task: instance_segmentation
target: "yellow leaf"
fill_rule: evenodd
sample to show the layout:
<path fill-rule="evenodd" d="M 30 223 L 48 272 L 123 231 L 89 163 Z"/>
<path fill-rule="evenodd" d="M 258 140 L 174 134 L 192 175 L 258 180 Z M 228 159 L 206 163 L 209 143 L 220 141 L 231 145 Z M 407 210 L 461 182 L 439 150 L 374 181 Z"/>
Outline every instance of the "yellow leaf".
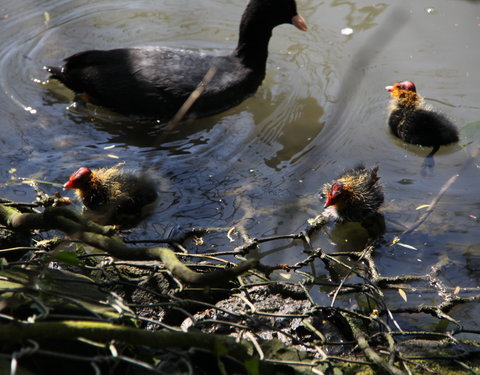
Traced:
<path fill-rule="evenodd" d="M 48 24 L 50 20 L 50 14 L 48 12 L 44 12 L 44 24 L 47 25 L 48 25 Z"/>
<path fill-rule="evenodd" d="M 392 241 L 392 245 L 394 245 L 401 240 L 400 239 L 398 236 L 395 236 Z"/>
<path fill-rule="evenodd" d="M 119 157 L 115 155 L 111 154 L 108 154 L 107 156 L 114 159 L 119 159 Z"/>
<path fill-rule="evenodd" d="M 235 229 L 235 227 L 232 227 L 228 230 L 227 234 L 227 238 L 231 241 L 229 242 L 233 242 L 236 240 L 231 236 Z"/>
<path fill-rule="evenodd" d="M 398 245 L 406 248 L 414 250 L 419 250 L 413 246 L 399 242 L 397 242 Z"/>
<path fill-rule="evenodd" d="M 460 286 L 457 286 L 454 290 L 453 294 L 456 295 L 458 295 L 461 289 Z"/>
<path fill-rule="evenodd" d="M 399 287 L 398 292 L 404 301 L 407 302 L 407 296 L 404 290 L 400 288 Z"/>
<path fill-rule="evenodd" d="M 416 207 L 416 210 L 419 210 L 424 208 L 428 208 L 431 206 L 427 204 L 422 204 L 424 205 L 418 205 L 420 206 Z"/>

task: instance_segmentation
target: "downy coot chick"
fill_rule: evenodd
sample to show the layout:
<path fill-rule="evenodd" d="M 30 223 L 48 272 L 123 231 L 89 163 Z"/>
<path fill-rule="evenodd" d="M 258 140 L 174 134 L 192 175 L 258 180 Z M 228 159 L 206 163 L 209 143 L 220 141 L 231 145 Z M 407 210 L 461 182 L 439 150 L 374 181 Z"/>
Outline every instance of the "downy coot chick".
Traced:
<path fill-rule="evenodd" d="M 346 170 L 339 178 L 323 186 L 323 192 L 326 197 L 325 208 L 325 214 L 332 216 L 339 221 L 351 221 L 363 223 L 367 219 L 377 214 L 377 211 L 384 201 L 384 197 L 382 188 L 379 182 L 378 171 L 378 166 L 368 170 L 363 165 L 359 165 L 351 169 Z"/>
<path fill-rule="evenodd" d="M 438 150 L 440 146 L 459 141 L 458 131 L 454 124 L 444 115 L 435 111 L 430 107 L 425 105 L 421 96 L 416 92 L 416 88 L 413 82 L 409 81 L 397 82 L 392 86 L 385 86 L 390 93 L 392 99 L 389 106 L 389 111 L 388 124 L 393 134 L 405 142 L 422 146 L 433 147 L 426 160 L 426 164 L 433 165 L 433 158 L 429 163 L 428 161 Z"/>
<path fill-rule="evenodd" d="M 303 18 L 298 14 L 295 0 L 250 0 L 243 14 L 240 25 L 238 45 L 231 55 L 215 56 L 193 51 L 163 47 L 150 47 L 124 48 L 109 50 L 90 50 L 78 53 L 65 59 L 65 65 L 58 67 L 51 66 L 46 68 L 51 74 L 50 78 L 57 79 L 84 99 L 94 104 L 106 107 L 119 113 L 152 116 L 160 120 L 167 120 L 173 117 L 212 67 L 216 70 L 212 79 L 204 88 L 203 92 L 190 109 L 188 117 L 202 117 L 223 111 L 238 104 L 255 93 L 265 76 L 268 47 L 273 28 L 281 24 L 291 23 L 304 32 L 308 28 Z"/>
<path fill-rule="evenodd" d="M 64 185 L 64 189 L 73 189 L 81 200 L 86 208 L 85 214 L 92 220 L 104 225 L 109 224 L 117 224 L 127 228 L 135 225 L 148 214 L 153 207 L 157 198 L 157 191 L 154 183 L 145 176 L 136 174 L 130 171 L 120 170 L 117 166 L 109 169 L 102 168 L 94 170 L 84 167 L 77 170 Z"/>

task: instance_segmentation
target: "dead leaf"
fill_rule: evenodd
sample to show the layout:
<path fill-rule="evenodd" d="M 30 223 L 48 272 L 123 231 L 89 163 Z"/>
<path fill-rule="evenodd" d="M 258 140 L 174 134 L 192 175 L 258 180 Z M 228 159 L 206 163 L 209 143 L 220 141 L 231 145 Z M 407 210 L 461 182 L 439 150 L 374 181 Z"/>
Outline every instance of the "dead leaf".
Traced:
<path fill-rule="evenodd" d="M 236 240 L 232 237 L 231 236 L 235 229 L 235 227 L 231 227 L 228 231 L 227 234 L 227 238 L 231 241 L 229 242 L 233 242 Z"/>
<path fill-rule="evenodd" d="M 416 207 L 416 210 L 419 210 L 424 208 L 428 208 L 431 206 L 428 204 L 424 204 L 422 205 L 418 205 L 420 206 Z"/>
<path fill-rule="evenodd" d="M 194 236 L 192 238 L 193 242 L 194 240 L 195 245 L 199 246 L 204 245 L 204 241 L 202 237 Z"/>
<path fill-rule="evenodd" d="M 397 245 L 410 249 L 415 250 L 417 251 L 418 249 L 413 246 L 399 242 L 397 242 Z"/>
<path fill-rule="evenodd" d="M 400 288 L 399 287 L 398 292 L 404 301 L 407 302 L 407 296 L 404 290 Z"/>

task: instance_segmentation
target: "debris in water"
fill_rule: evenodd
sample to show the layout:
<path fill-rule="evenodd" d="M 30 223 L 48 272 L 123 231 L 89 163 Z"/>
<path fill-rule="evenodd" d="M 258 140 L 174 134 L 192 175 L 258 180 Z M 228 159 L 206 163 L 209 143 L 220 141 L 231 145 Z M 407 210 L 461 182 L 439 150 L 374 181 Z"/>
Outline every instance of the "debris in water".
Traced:
<path fill-rule="evenodd" d="M 421 209 L 430 207 L 430 205 L 428 204 L 424 204 L 422 205 L 418 205 L 420 206 L 416 207 L 416 210 L 420 210 Z"/>

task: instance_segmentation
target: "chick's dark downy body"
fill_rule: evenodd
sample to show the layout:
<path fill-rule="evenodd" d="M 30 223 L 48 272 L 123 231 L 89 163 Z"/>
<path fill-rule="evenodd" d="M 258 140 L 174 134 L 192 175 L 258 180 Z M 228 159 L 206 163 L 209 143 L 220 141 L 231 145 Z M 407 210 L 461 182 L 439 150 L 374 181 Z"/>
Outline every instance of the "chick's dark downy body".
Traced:
<path fill-rule="evenodd" d="M 153 182 L 145 176 L 136 174 L 130 171 L 120 170 L 116 168 L 91 170 L 87 168 L 83 167 L 73 174 L 64 186 L 68 189 L 74 189 L 77 195 L 87 209 L 86 213 L 94 220 L 102 224 L 134 224 L 143 218 L 155 203 L 157 198 L 157 191 Z"/>
<path fill-rule="evenodd" d="M 458 131 L 454 124 L 444 115 L 423 104 L 423 99 L 416 91 L 415 85 L 410 81 L 404 81 L 385 88 L 391 93 L 392 99 L 389 106 L 388 126 L 393 134 L 407 143 L 430 147 L 433 147 L 431 155 L 435 153 L 440 146 L 456 142 L 459 140 Z"/>
<path fill-rule="evenodd" d="M 291 23 L 304 32 L 307 27 L 302 17 L 298 15 L 295 0 L 251 0 L 242 17 L 238 45 L 232 54 L 224 56 L 215 56 L 188 50 L 163 47 L 148 47 L 124 48 L 109 50 L 91 50 L 78 53 L 65 59 L 65 65 L 58 67 L 51 66 L 47 68 L 53 78 L 59 81 L 94 104 L 103 106 L 120 113 L 153 116 L 159 119 L 166 120 L 174 116 L 182 105 L 196 88 L 210 69 L 214 68 L 215 73 L 211 81 L 205 86 L 202 94 L 190 109 L 189 115 L 199 117 L 217 113 L 236 105 L 255 93 L 265 77 L 266 64 L 268 53 L 268 44 L 274 27 L 284 23 Z"/>
<path fill-rule="evenodd" d="M 379 168 L 367 169 L 363 165 L 359 165 L 354 168 L 346 170 L 339 178 L 323 186 L 323 192 L 326 197 L 325 208 L 340 221 L 349 221 L 362 222 L 376 213 L 384 201 L 384 196 L 377 172 Z"/>

